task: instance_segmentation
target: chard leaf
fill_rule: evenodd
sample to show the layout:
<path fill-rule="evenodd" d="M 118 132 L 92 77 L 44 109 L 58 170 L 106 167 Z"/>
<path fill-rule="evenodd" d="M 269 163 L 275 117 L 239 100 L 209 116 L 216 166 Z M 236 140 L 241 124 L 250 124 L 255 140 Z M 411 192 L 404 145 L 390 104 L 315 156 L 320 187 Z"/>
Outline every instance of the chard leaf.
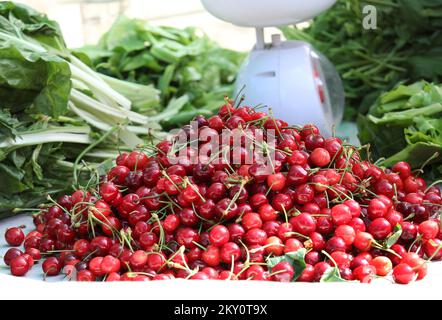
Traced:
<path fill-rule="evenodd" d="M 435 144 L 423 142 L 419 142 L 408 146 L 401 151 L 381 162 L 383 166 L 391 167 L 398 162 L 403 161 L 408 161 L 413 168 L 419 168 L 430 159 L 433 158 L 433 161 L 430 163 L 440 163 L 442 160 L 442 146 Z M 439 154 L 438 158 L 434 158 L 435 154 Z"/>
<path fill-rule="evenodd" d="M 45 54 L 30 53 L 26 49 L 6 44 L 0 45 L 0 107 L 5 108 L 13 106 L 14 113 L 22 109 L 32 109 L 39 113 L 54 117 L 58 117 L 66 113 L 71 87 L 70 75 L 71 76 L 69 65 L 64 61 L 58 57 Z"/>
<path fill-rule="evenodd" d="M 0 109 L 0 137 L 1 139 L 8 138 L 13 138 L 17 135 L 17 131 L 16 128 L 18 127 L 19 123 L 18 119 L 12 117 L 11 113 L 6 109 Z"/>
<path fill-rule="evenodd" d="M 3 162 L 0 165 L 0 178 L 2 182 L 0 185 L 0 193 L 7 194 L 11 195 L 11 194 L 23 192 L 26 188 L 26 185 L 21 182 L 25 176 L 23 171 Z"/>
<path fill-rule="evenodd" d="M 139 27 L 139 23 L 135 20 L 130 19 L 125 16 L 120 16 L 107 33 L 106 33 L 101 41 L 101 45 L 108 50 L 115 50 L 116 48 L 120 48 L 127 52 L 130 52 L 136 50 L 142 50 L 145 46 L 145 42 L 139 35 L 140 31 Z"/>
<path fill-rule="evenodd" d="M 41 45 L 45 45 L 49 47 L 53 50 L 58 50 L 59 54 L 68 53 L 59 25 L 54 21 L 50 20 L 46 15 L 42 14 L 27 6 L 22 4 L 18 4 L 10 1 L 5 1 L 0 3 L 0 29 L 8 30 L 10 32 L 15 35 L 20 35 L 21 32 L 28 37 L 37 41 Z"/>

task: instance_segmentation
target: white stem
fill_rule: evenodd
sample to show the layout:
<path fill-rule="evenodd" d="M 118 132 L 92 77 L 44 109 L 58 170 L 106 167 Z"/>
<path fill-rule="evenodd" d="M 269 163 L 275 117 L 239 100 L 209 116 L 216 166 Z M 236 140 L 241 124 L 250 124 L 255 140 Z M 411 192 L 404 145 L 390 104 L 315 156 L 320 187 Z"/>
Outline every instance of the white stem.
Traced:
<path fill-rule="evenodd" d="M 90 158 L 109 159 L 115 159 L 119 154 L 118 152 L 104 151 L 97 150 L 86 154 L 86 156 Z"/>
<path fill-rule="evenodd" d="M 100 76 L 100 75 L 90 68 L 79 59 L 74 56 L 75 55 L 70 55 L 70 60 L 72 64 L 81 70 L 88 74 L 95 79 L 100 82 L 105 83 L 105 82 Z"/>
<path fill-rule="evenodd" d="M 128 146 L 131 148 L 135 148 L 139 145 L 141 145 L 144 143 L 142 139 L 141 139 L 135 134 L 126 129 L 123 129 L 119 131 L 118 135 L 121 140 Z"/>
<path fill-rule="evenodd" d="M 29 41 L 21 39 L 21 38 L 14 36 L 12 36 L 6 33 L 0 31 L 0 38 L 21 44 L 22 46 L 27 48 L 33 51 L 35 51 L 39 53 L 46 53 L 48 52 L 44 47 Z"/>
<path fill-rule="evenodd" d="M 71 102 L 69 102 L 69 107 L 71 110 L 85 121 L 94 127 L 98 129 L 103 131 L 107 131 L 111 129 L 111 126 L 105 123 L 104 122 L 88 112 L 85 111 L 78 108 Z"/>
<path fill-rule="evenodd" d="M 127 126 L 127 128 L 129 131 L 139 135 L 147 135 L 149 129 L 158 129 L 154 127 L 152 128 L 147 127 L 131 126 Z"/>
<path fill-rule="evenodd" d="M 39 133 L 34 133 L 24 134 L 14 139 L 10 138 L 0 143 L 0 148 L 17 147 L 29 146 L 34 145 L 38 145 L 47 143 L 64 142 L 69 143 L 88 144 L 92 143 L 92 142 L 88 134 L 83 134 L 67 133 L 61 132 L 57 133 L 49 132 L 43 132 Z"/>
<path fill-rule="evenodd" d="M 98 81 L 95 77 L 91 76 L 89 73 L 85 72 L 70 62 L 71 73 L 73 78 L 79 79 L 89 86 L 91 91 L 95 92 L 96 91 L 101 92 L 103 95 L 111 97 L 120 105 L 126 110 L 130 110 L 131 106 L 131 101 L 125 97 L 114 90 L 112 88 L 102 81 Z"/>
<path fill-rule="evenodd" d="M 71 91 L 71 98 L 75 104 L 76 103 L 77 107 L 82 108 L 86 107 L 90 111 L 94 111 L 100 114 L 105 114 L 112 117 L 119 119 L 122 121 L 128 119 L 132 122 L 140 124 L 145 125 L 149 122 L 149 118 L 140 114 L 120 108 L 116 109 L 110 107 L 102 103 L 97 101 L 90 97 L 75 89 L 71 90 Z"/>
<path fill-rule="evenodd" d="M 95 92 L 94 95 L 98 100 L 98 101 L 115 109 L 119 109 L 119 105 L 113 100 L 107 96 L 103 95 L 99 92 Z M 88 91 L 89 87 L 84 83 L 80 80 L 72 78 L 71 80 L 73 85 L 73 88 L 79 91 Z"/>

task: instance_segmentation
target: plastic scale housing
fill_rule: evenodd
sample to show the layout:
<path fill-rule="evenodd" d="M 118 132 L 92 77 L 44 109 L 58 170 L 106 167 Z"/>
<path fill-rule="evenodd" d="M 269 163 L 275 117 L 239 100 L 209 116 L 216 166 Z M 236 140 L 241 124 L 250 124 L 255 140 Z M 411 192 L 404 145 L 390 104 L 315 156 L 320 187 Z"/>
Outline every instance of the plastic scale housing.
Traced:
<path fill-rule="evenodd" d="M 341 80 L 333 65 L 309 44 L 301 41 L 282 41 L 280 35 L 273 35 L 271 43 L 264 43 L 264 27 L 277 26 L 297 23 L 311 19 L 334 4 L 337 0 L 317 0 L 313 1 L 285 0 L 202 0 L 203 4 L 208 11 L 218 18 L 240 26 L 257 28 L 257 43 L 244 63 L 238 75 L 236 87 L 236 93 L 241 93 L 245 95 L 245 104 L 252 106 L 263 105 L 268 106 L 276 117 L 283 119 L 291 124 L 301 124 L 312 123 L 317 125 L 326 137 L 331 135 L 333 126 L 338 125 L 342 119 L 344 106 L 344 92 Z"/>

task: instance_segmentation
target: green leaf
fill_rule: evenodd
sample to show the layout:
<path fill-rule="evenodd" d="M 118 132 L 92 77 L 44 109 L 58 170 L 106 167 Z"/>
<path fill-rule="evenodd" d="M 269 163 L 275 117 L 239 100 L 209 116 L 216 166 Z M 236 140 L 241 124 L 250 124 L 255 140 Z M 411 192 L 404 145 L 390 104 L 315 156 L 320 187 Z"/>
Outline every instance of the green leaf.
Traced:
<path fill-rule="evenodd" d="M 0 2 L 0 29 L 8 30 L 10 32 L 15 35 L 22 33 L 40 43 L 50 47 L 54 50 L 58 50 L 58 53 L 68 53 L 59 25 L 54 21 L 50 20 L 46 15 L 40 13 L 25 5 L 9 1 Z"/>
<path fill-rule="evenodd" d="M 302 274 L 306 267 L 305 256 L 307 251 L 303 248 L 295 252 L 288 253 L 283 256 L 268 258 L 266 262 L 268 268 L 271 273 L 273 268 L 279 263 L 285 261 L 289 262 L 293 267 L 295 272 L 293 277 L 292 282 L 295 282 Z"/>
<path fill-rule="evenodd" d="M 0 138 L 13 138 L 17 135 L 17 131 L 16 128 L 18 127 L 19 123 L 18 119 L 12 117 L 12 116 L 8 110 L 4 109 L 0 109 Z"/>
<path fill-rule="evenodd" d="M 164 120 L 164 125 L 167 127 L 173 127 L 175 128 L 187 123 L 197 116 L 202 115 L 207 117 L 212 115 L 213 111 L 205 109 L 194 109 L 190 110 L 184 110 L 180 112 L 168 120 Z"/>
<path fill-rule="evenodd" d="M 392 166 L 398 162 L 403 161 L 407 161 L 414 168 L 419 168 L 430 159 L 434 160 L 430 163 L 438 163 L 442 162 L 442 146 L 436 144 L 421 142 L 408 146 L 401 151 L 382 161 L 381 165 L 388 167 Z M 435 158 L 434 157 L 437 153 L 439 156 Z"/>
<path fill-rule="evenodd" d="M 120 80 L 105 76 L 101 76 L 106 82 L 112 88 L 127 98 L 132 102 L 132 106 L 135 110 L 145 112 L 159 104 L 160 100 L 159 96 L 160 92 L 151 85 L 148 86 L 130 82 Z"/>
<path fill-rule="evenodd" d="M 145 40 L 139 36 L 140 29 L 139 28 L 139 23 L 135 20 L 130 19 L 125 16 L 120 16 L 116 21 L 108 32 L 104 36 L 101 41 L 101 45 L 108 50 L 115 50 L 116 48 L 120 48 L 128 52 L 136 50 L 142 50 L 145 46 Z"/>
<path fill-rule="evenodd" d="M 112 51 L 93 45 L 87 45 L 81 48 L 75 49 L 73 53 L 76 55 L 79 53 L 83 55 L 85 55 L 92 61 L 100 60 L 110 58 L 112 55 Z"/>
<path fill-rule="evenodd" d="M 347 109 L 353 109 L 357 112 L 345 111 L 351 121 L 360 113 L 365 115 L 368 110 L 365 101 L 370 95 L 390 90 L 399 84 L 423 80 L 437 83 L 442 81 L 442 67 L 441 63 L 442 37 L 439 31 L 442 24 L 442 6 L 439 0 L 404 0 L 372 1 L 338 0 L 334 6 L 314 18 L 313 22 L 308 27 L 300 29 L 296 26 L 280 28 L 288 39 L 310 42 L 314 47 L 327 56 L 336 67 L 344 83 Z M 368 4 L 376 6 L 378 26 L 376 30 L 364 30 L 361 26 L 365 17 L 361 8 Z M 394 107 L 390 103 L 414 95 L 403 87 L 383 98 L 387 99 L 381 102 L 382 106 Z M 371 114 L 378 117 L 384 112 L 380 109 L 376 110 L 372 109 Z M 404 103 L 401 107 L 408 107 Z"/>
<path fill-rule="evenodd" d="M 11 194 L 23 192 L 27 187 L 21 182 L 24 177 L 24 173 L 23 171 L 5 163 L 0 163 L 0 178 L 2 182 L 0 185 L 0 193 L 7 194 Z"/>
<path fill-rule="evenodd" d="M 158 88 L 162 93 L 165 97 L 167 97 L 169 93 L 171 83 L 176 69 L 175 65 L 170 65 L 166 67 L 166 68 L 158 83 Z"/>
<path fill-rule="evenodd" d="M 325 272 L 320 281 L 321 283 L 338 282 L 349 282 L 343 279 L 342 279 L 338 268 L 334 267 L 331 267 Z"/>
<path fill-rule="evenodd" d="M 397 224 L 394 229 L 393 234 L 387 238 L 386 243 L 387 248 L 389 249 L 398 242 L 403 232 L 402 228 L 400 224 Z"/>
<path fill-rule="evenodd" d="M 306 267 L 305 257 L 306 253 L 307 252 L 302 249 L 299 250 L 295 252 L 285 254 L 291 259 L 293 267 L 294 267 L 295 271 L 293 281 L 296 281 L 302 274 Z"/>
<path fill-rule="evenodd" d="M 382 157 L 388 157 L 400 152 L 407 147 L 407 142 L 404 135 L 404 128 L 400 126 L 390 125 L 379 125 L 375 123 L 368 117 L 360 115 L 358 119 L 359 138 L 362 145 L 370 144 L 370 151 L 374 159 L 378 159 Z"/>
<path fill-rule="evenodd" d="M 380 96 L 379 105 L 383 105 L 396 101 L 401 100 L 401 104 L 403 102 L 404 98 L 408 99 L 414 95 L 415 95 L 422 91 L 426 83 L 426 82 L 422 81 L 408 86 L 404 85 L 400 85 L 396 88 L 395 89 Z"/>
<path fill-rule="evenodd" d="M 147 68 L 153 70 L 157 72 L 161 72 L 164 68 L 148 51 L 144 51 L 134 56 L 129 56 L 122 62 L 121 69 L 124 72 L 131 72 L 141 68 Z"/>
<path fill-rule="evenodd" d="M 38 145 L 34 150 L 32 154 L 31 161 L 32 168 L 38 180 L 43 180 L 43 170 L 40 164 L 39 163 L 39 158 L 42 147 L 42 145 Z"/>
<path fill-rule="evenodd" d="M 413 123 L 414 118 L 420 116 L 432 116 L 437 114 L 442 113 L 442 103 L 434 103 L 436 104 L 429 105 L 425 107 L 396 112 L 389 112 L 384 114 L 381 119 L 370 115 L 368 116 L 369 120 L 375 124 L 380 125 L 384 124 L 395 125 L 402 125 L 407 126 Z"/>
<path fill-rule="evenodd" d="M 23 109 L 31 108 L 40 113 L 54 117 L 58 117 L 66 113 L 71 87 L 70 75 L 71 76 L 69 65 L 64 61 L 58 57 L 45 54 L 30 53 L 26 49 L 6 44 L 0 45 L 0 107 L 4 108 L 13 107 L 13 113 Z"/>

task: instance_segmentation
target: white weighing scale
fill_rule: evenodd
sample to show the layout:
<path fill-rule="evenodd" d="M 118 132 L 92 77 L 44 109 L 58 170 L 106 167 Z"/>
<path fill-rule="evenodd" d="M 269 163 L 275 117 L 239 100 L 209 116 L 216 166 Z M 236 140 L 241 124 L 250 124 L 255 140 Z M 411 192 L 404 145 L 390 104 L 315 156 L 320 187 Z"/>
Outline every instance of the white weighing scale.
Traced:
<path fill-rule="evenodd" d="M 338 126 L 342 120 L 344 108 L 344 90 L 340 77 L 332 64 L 309 44 L 301 41 L 282 41 L 280 34 L 273 35 L 271 43 L 266 43 L 264 39 L 264 28 L 298 23 L 307 21 L 332 6 L 336 0 L 202 0 L 203 4 L 207 11 L 216 17 L 239 26 L 256 28 L 257 42 L 238 74 L 236 86 L 236 95 L 242 91 L 245 97 L 244 103 L 251 106 L 264 105 L 272 108 L 275 117 L 280 118 L 291 124 L 305 124 L 312 123 L 318 126 L 322 133 L 326 136 L 331 136 L 334 126 Z"/>

